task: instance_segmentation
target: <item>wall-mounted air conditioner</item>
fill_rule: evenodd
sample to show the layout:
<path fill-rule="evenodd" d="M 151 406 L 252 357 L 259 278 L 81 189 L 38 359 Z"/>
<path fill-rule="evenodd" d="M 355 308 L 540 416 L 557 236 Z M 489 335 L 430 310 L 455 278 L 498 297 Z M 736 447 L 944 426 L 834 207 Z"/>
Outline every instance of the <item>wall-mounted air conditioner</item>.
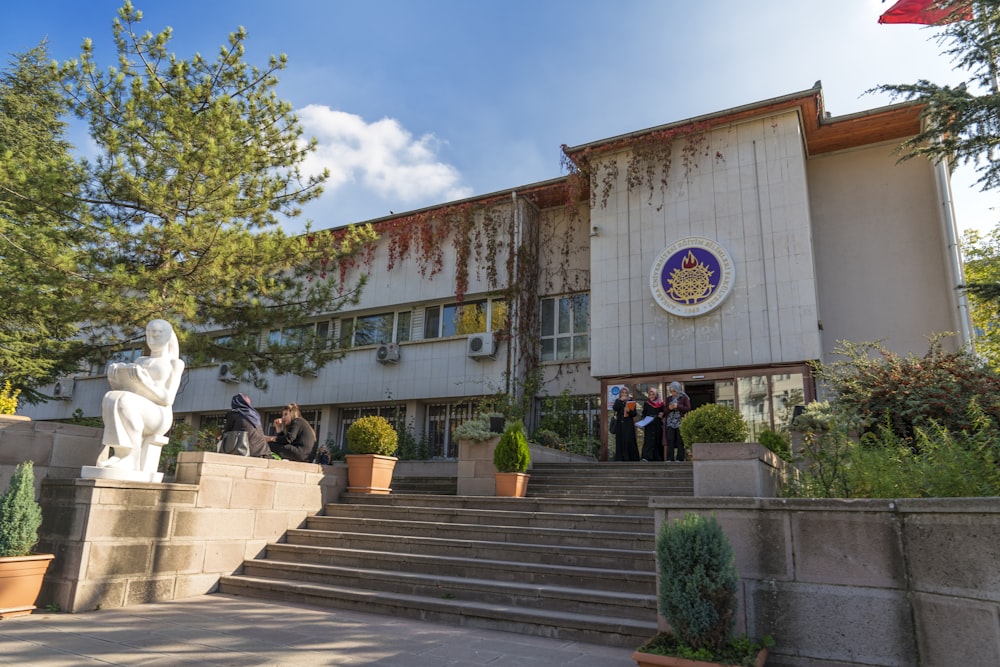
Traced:
<path fill-rule="evenodd" d="M 495 358 L 496 351 L 495 339 L 492 332 L 471 334 L 467 340 L 467 353 L 469 357 L 476 360 L 491 359 Z"/>
<path fill-rule="evenodd" d="M 53 391 L 53 397 L 60 400 L 68 400 L 72 398 L 75 385 L 75 379 L 71 378 L 67 378 L 58 381 L 54 386 Z"/>
<path fill-rule="evenodd" d="M 237 383 L 238 379 L 232 371 L 230 364 L 226 363 L 219 364 L 217 378 L 221 381 L 229 383 Z"/>
<path fill-rule="evenodd" d="M 400 358 L 400 353 L 399 346 L 393 342 L 392 343 L 379 345 L 376 351 L 376 359 L 379 363 L 386 364 L 394 364 L 399 362 Z"/>

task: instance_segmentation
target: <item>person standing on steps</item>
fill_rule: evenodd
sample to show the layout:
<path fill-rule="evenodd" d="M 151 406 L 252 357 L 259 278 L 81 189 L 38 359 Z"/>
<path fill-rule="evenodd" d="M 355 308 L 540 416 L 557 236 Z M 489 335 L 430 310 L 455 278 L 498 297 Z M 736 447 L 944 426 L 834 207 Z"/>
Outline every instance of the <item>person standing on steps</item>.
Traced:
<path fill-rule="evenodd" d="M 640 457 L 638 449 L 635 425 L 635 417 L 637 413 L 637 406 L 635 401 L 631 399 L 628 388 L 622 387 L 618 397 L 613 404 L 612 409 L 617 419 L 616 446 L 615 461 L 639 461 Z"/>
<path fill-rule="evenodd" d="M 680 431 L 681 420 L 691 409 L 690 399 L 682 390 L 680 383 L 675 381 L 669 384 L 668 389 L 670 396 L 667 402 L 667 411 L 665 421 L 665 431 L 664 436 L 666 448 L 666 462 L 685 461 L 685 452 L 683 440 Z"/>
<path fill-rule="evenodd" d="M 647 399 L 643 406 L 642 413 L 643 419 L 650 418 L 651 420 L 643 428 L 644 437 L 641 457 L 643 461 L 662 462 L 664 458 L 663 439 L 663 421 L 665 414 L 665 405 L 656 388 L 648 388 Z"/>

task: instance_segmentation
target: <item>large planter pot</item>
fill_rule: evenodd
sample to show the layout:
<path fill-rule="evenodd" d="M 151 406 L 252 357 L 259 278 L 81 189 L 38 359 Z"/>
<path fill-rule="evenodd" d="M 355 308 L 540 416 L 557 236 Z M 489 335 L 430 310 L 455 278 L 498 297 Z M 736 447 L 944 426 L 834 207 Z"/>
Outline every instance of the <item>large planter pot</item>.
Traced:
<path fill-rule="evenodd" d="M 35 603 L 41 588 L 44 575 L 54 557 L 53 553 L 18 557 L 10 557 L 0 558 L 0 620 L 30 614 L 36 608 Z"/>
<path fill-rule="evenodd" d="M 496 472 L 495 477 L 496 495 L 503 497 L 525 497 L 527 489 L 528 481 L 530 474 L 513 472 L 511 473 L 504 473 Z"/>
<path fill-rule="evenodd" d="M 665 656 L 635 651 L 632 655 L 632 659 L 636 661 L 638 667 L 733 667 L 722 663 L 709 662 L 670 656 Z M 755 663 L 755 667 L 763 667 L 766 661 L 768 650 L 765 648 L 759 652 Z"/>
<path fill-rule="evenodd" d="M 345 456 L 348 468 L 348 486 L 347 491 L 351 493 L 386 494 L 391 493 L 390 483 L 397 458 L 373 454 L 351 454 Z"/>

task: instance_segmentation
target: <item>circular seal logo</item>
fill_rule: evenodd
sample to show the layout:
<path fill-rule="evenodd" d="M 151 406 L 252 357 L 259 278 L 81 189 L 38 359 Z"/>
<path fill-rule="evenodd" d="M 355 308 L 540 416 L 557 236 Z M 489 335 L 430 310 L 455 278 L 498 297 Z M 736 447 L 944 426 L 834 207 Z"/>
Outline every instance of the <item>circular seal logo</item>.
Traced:
<path fill-rule="evenodd" d="M 727 251 L 715 241 L 699 237 L 690 237 L 678 241 L 666 248 L 655 260 L 650 275 L 650 285 L 653 296 L 657 303 L 669 313 L 683 317 L 692 317 L 708 313 L 720 305 L 732 290 L 734 279 L 733 261 Z"/>

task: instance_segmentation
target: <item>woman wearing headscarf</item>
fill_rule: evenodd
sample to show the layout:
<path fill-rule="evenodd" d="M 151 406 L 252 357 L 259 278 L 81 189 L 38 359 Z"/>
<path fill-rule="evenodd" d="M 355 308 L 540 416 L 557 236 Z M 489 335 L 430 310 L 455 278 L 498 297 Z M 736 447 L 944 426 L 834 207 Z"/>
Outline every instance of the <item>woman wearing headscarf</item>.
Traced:
<path fill-rule="evenodd" d="M 648 388 L 647 399 L 643 406 L 642 413 L 643 418 L 652 418 L 643 428 L 644 437 L 641 457 L 643 461 L 663 461 L 663 419 L 665 415 L 665 403 L 660 397 L 656 388 Z"/>
<path fill-rule="evenodd" d="M 233 396 L 231 403 L 231 408 L 225 417 L 223 432 L 232 431 L 247 431 L 250 448 L 249 457 L 270 457 L 270 449 L 263 431 L 260 414 L 251 406 L 251 401 L 248 395 L 240 393 Z"/>
<path fill-rule="evenodd" d="M 634 424 L 634 419 L 637 413 L 636 402 L 630 399 L 629 389 L 622 387 L 618 397 L 612 405 L 612 409 L 617 419 L 616 444 L 615 461 L 639 461 L 640 459 L 637 443 L 636 430 Z"/>
<path fill-rule="evenodd" d="M 685 451 L 680 429 L 682 419 L 691 409 L 690 398 L 682 391 L 680 383 L 675 381 L 670 383 L 668 387 L 670 397 L 667 402 L 667 410 L 665 424 L 666 461 L 685 461 Z"/>

